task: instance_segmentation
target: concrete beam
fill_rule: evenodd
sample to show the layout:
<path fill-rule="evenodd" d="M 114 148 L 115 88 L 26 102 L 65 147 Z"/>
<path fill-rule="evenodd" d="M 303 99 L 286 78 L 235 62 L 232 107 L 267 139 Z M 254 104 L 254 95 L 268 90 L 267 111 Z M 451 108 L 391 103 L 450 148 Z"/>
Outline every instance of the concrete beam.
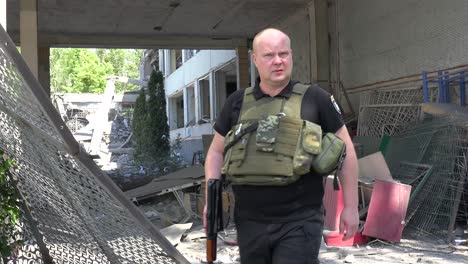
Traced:
<path fill-rule="evenodd" d="M 80 34 L 48 34 L 39 32 L 39 46 L 60 47 L 100 48 L 128 48 L 145 49 L 149 48 L 162 49 L 234 49 L 237 47 L 246 45 L 246 38 L 215 38 L 191 36 L 161 36 L 139 35 L 131 36 Z M 20 40 L 18 36 L 18 32 L 8 32 L 16 45 L 20 44 Z"/>

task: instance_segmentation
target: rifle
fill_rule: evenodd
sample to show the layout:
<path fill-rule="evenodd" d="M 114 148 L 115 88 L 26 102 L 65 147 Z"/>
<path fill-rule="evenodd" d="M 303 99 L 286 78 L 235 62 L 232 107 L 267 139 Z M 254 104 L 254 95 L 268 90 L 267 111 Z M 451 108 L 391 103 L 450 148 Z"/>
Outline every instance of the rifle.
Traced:
<path fill-rule="evenodd" d="M 206 248 L 207 262 L 208 264 L 212 264 L 216 260 L 217 248 L 217 233 L 223 230 L 222 205 L 222 181 L 219 179 L 209 179 L 207 185 L 207 226 L 206 230 L 207 234 Z"/>

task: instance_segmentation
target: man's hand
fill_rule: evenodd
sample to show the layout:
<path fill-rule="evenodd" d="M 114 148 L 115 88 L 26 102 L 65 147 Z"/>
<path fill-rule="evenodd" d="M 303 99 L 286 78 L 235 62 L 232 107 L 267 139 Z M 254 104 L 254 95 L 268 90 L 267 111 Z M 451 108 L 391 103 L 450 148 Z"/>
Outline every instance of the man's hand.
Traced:
<path fill-rule="evenodd" d="M 207 228 L 207 204 L 205 203 L 203 211 L 203 226 L 206 234 Z"/>
<path fill-rule="evenodd" d="M 342 211 L 340 218 L 340 223 L 339 230 L 340 234 L 345 234 L 343 238 L 343 240 L 347 240 L 353 237 L 356 232 L 358 228 L 359 222 L 359 216 L 357 208 L 347 207 L 345 207 Z"/>

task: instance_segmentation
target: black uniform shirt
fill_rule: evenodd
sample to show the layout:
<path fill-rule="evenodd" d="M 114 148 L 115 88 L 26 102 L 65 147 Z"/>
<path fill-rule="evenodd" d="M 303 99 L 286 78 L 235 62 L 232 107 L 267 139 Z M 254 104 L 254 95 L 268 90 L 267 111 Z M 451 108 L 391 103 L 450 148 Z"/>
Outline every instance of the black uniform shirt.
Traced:
<path fill-rule="evenodd" d="M 302 219 L 308 217 L 313 211 L 309 209 L 316 209 L 321 207 L 324 190 L 323 187 L 323 176 L 310 173 L 301 177 L 298 181 L 286 186 L 264 186 L 242 185 L 234 185 L 233 189 L 235 196 L 235 209 L 236 221 L 247 219 L 265 222 L 283 222 Z M 324 133 L 329 132 L 335 133 L 340 128 L 344 125 L 339 109 L 331 96 L 328 92 L 316 85 L 312 85 L 305 93 L 301 107 L 301 118 L 317 124 L 321 126 Z M 232 127 L 237 123 L 242 105 L 244 90 L 238 90 L 228 97 L 224 106 L 215 123 L 214 128 L 220 135 L 225 136 Z M 292 81 L 275 97 L 283 97 L 290 98 L 293 86 L 298 81 Z M 259 86 L 259 80 L 258 78 L 253 91 L 254 98 L 258 100 L 264 96 L 270 96 L 263 93 Z"/>

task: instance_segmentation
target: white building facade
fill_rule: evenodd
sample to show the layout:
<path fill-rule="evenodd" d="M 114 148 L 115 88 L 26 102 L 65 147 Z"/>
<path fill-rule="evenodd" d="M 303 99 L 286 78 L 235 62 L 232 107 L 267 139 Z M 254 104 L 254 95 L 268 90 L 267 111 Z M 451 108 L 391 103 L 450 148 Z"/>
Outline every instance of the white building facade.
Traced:
<path fill-rule="evenodd" d="M 216 118 L 221 110 L 226 98 L 238 88 L 237 60 L 238 56 L 236 50 L 176 50 L 160 49 L 159 54 L 159 67 L 165 78 L 164 84 L 166 95 L 168 121 L 170 130 L 170 137 L 172 142 L 179 137 L 182 141 L 182 154 L 187 162 L 191 162 L 195 153 L 203 150 L 202 135 L 214 135 L 213 125 Z"/>

